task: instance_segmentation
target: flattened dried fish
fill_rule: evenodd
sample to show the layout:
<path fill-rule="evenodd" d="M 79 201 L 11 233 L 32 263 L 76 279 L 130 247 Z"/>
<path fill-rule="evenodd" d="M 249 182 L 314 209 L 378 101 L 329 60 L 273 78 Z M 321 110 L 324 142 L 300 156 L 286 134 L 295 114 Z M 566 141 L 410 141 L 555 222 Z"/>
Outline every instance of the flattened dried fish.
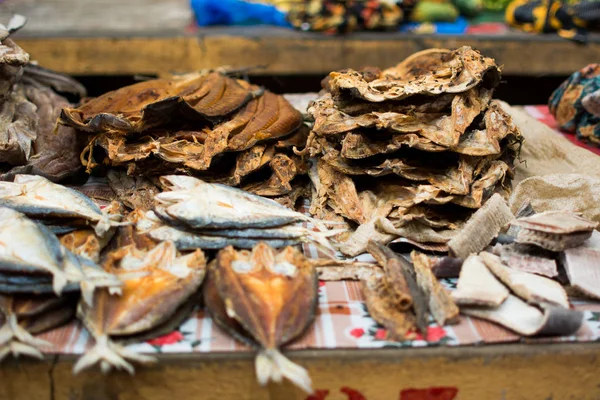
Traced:
<path fill-rule="evenodd" d="M 32 217 L 43 218 L 53 217 L 81 219 L 96 223 L 96 232 L 100 235 L 105 234 L 111 226 L 117 226 L 118 222 L 111 220 L 114 216 L 105 215 L 95 203 L 86 196 L 79 192 L 61 185 L 55 184 L 40 176 L 28 175 L 16 175 L 14 182 L 0 182 L 0 205 L 14 209 Z"/>
<path fill-rule="evenodd" d="M 107 290 L 99 290 L 95 292 L 92 304 L 80 303 L 78 311 L 79 317 L 96 341 L 95 347 L 88 351 L 74 366 L 74 374 L 97 363 L 101 364 L 103 371 L 111 367 L 122 368 L 133 374 L 133 367 L 124 359 L 129 359 L 143 363 L 153 362 L 153 357 L 139 355 L 112 342 L 110 336 L 129 335 L 149 330 L 153 327 L 166 321 L 170 316 L 192 293 L 196 292 L 204 277 L 206 262 L 201 249 L 179 257 L 173 242 L 163 242 L 147 253 L 132 246 L 119 249 L 109 254 L 104 268 L 120 277 L 123 283 L 122 296 L 114 296 Z"/>
<path fill-rule="evenodd" d="M 16 87 L 14 91 L 10 93 L 0 106 L 0 155 L 2 161 L 15 166 L 26 164 L 32 155 L 33 151 L 33 143 L 37 136 L 37 123 L 36 106 L 25 98 L 24 87 Z"/>
<path fill-rule="evenodd" d="M 600 250 L 591 248 L 577 247 L 579 248 L 567 249 L 560 256 L 568 277 L 570 285 L 574 287 L 584 294 L 595 299 L 600 299 Z"/>
<path fill-rule="evenodd" d="M 107 172 L 108 183 L 111 188 L 116 194 L 118 199 L 131 209 L 137 209 L 148 210 L 152 208 L 154 196 L 160 192 L 155 185 L 147 179 L 142 177 L 132 177 L 127 175 L 125 171 L 112 169 Z"/>
<path fill-rule="evenodd" d="M 456 324 L 459 320 L 459 309 L 456 305 L 447 291 L 439 282 L 432 271 L 433 260 L 423 254 L 413 251 L 411 255 L 418 285 L 428 298 L 429 308 L 430 312 L 436 321 L 441 326 L 448 324 Z"/>
<path fill-rule="evenodd" d="M 211 277 L 222 301 L 206 301 L 209 311 L 219 325 L 236 337 L 248 337 L 250 343 L 259 349 L 255 364 L 258 381 L 262 386 L 271 380 L 279 383 L 284 376 L 307 393 L 312 393 L 311 380 L 306 370 L 290 361 L 281 354 L 278 349 L 304 332 L 313 319 L 317 304 L 317 276 L 314 268 L 297 249 L 288 247 L 277 253 L 266 244 L 258 244 L 252 252 L 244 251 L 237 252 L 230 246 L 217 254 L 217 262 L 210 270 Z"/>
<path fill-rule="evenodd" d="M 78 130 L 95 133 L 106 131 L 115 131 L 125 134 L 142 131 L 168 122 L 177 110 L 210 118 L 226 115 L 238 109 L 252 99 L 254 94 L 250 88 L 219 73 L 195 73 L 179 76 L 145 81 L 110 92 L 87 102 L 78 108 L 63 110 L 59 123 L 72 126 Z"/>
<path fill-rule="evenodd" d="M 251 228 L 270 228 L 289 224 L 295 222 L 312 220 L 311 218 L 282 206 L 274 201 L 250 194 L 237 189 L 218 184 L 210 184 L 194 178 L 182 176 L 165 176 L 160 179 L 165 187 L 170 187 L 176 190 L 160 193 L 155 197 L 156 201 L 155 209 L 159 215 L 165 214 L 185 225 L 195 229 L 204 228 L 213 228 L 217 229 L 232 228 L 240 229 Z M 180 187 L 187 188 L 181 191 Z"/>
<path fill-rule="evenodd" d="M 490 253 L 483 252 L 479 255 L 490 271 L 517 295 L 529 303 L 540 305 L 553 305 L 563 307 L 569 309 L 569 304 L 567 294 L 560 284 L 550 279 L 544 277 L 510 268 L 504 265 L 499 257 Z"/>
<path fill-rule="evenodd" d="M 456 290 L 451 293 L 452 298 L 462 307 L 465 306 L 484 306 L 494 308 L 498 307 L 509 297 L 509 290 L 501 283 L 496 278 L 489 270 L 483 262 L 480 256 L 472 254 L 464 261 L 458 281 Z"/>
<path fill-rule="evenodd" d="M 493 249 L 494 254 L 498 255 L 506 265 L 514 269 L 545 276 L 549 278 L 554 278 L 558 276 L 558 271 L 556 262 L 553 258 L 549 258 L 545 255 L 539 254 L 541 251 L 532 252 L 531 248 L 540 249 L 534 246 L 513 244 L 507 245 L 496 245 Z"/>

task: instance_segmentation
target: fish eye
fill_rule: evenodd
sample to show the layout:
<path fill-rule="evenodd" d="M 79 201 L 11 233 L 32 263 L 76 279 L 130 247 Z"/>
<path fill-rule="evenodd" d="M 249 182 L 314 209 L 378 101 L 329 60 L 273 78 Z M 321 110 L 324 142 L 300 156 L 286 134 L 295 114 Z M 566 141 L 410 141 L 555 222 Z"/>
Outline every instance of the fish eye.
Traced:
<path fill-rule="evenodd" d="M 297 271 L 297 267 L 294 265 L 288 262 L 281 262 L 273 265 L 271 269 L 275 273 L 277 273 L 286 276 L 292 277 L 296 275 Z"/>

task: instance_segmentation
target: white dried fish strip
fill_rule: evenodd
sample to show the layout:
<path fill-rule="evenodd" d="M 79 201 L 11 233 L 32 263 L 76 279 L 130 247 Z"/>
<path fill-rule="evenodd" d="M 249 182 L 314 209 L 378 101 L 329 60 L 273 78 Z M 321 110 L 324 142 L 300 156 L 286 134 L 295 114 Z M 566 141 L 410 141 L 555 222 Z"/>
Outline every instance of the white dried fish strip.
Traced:
<path fill-rule="evenodd" d="M 485 205 L 473 214 L 459 234 L 448 242 L 452 254 L 457 257 L 465 259 L 471 254 L 478 253 L 488 246 L 492 240 L 500 232 L 502 228 L 514 218 L 505 200 L 498 194 L 494 194 L 485 204 Z"/>
<path fill-rule="evenodd" d="M 495 308 L 500 306 L 509 296 L 509 290 L 501 283 L 496 278 L 488 269 L 479 255 L 471 255 L 464 261 L 457 284 L 456 290 L 452 292 L 452 297 L 460 307 L 469 305 L 480 306 L 485 306 Z"/>
<path fill-rule="evenodd" d="M 591 237 L 591 231 L 577 232 L 566 234 L 558 234 L 538 231 L 536 230 L 521 228 L 516 238 L 516 242 L 526 244 L 532 244 L 551 251 L 561 251 L 579 246 Z"/>
<path fill-rule="evenodd" d="M 529 217 L 517 219 L 510 224 L 532 230 L 556 234 L 566 234 L 580 232 L 591 231 L 598 227 L 598 223 L 586 219 L 575 213 L 567 211 L 548 211 L 532 215 Z"/>
<path fill-rule="evenodd" d="M 578 248 L 566 250 L 562 255 L 563 263 L 571 285 L 586 295 L 596 299 L 600 299 L 600 249 Z"/>
<path fill-rule="evenodd" d="M 551 304 L 560 306 L 569 309 L 569 304 L 568 297 L 565 291 L 559 283 L 547 278 L 533 274 L 510 268 L 504 265 L 499 257 L 487 252 L 481 252 L 480 257 L 493 274 L 511 289 L 517 295 L 528 302 L 534 304 L 542 305 Z"/>
<path fill-rule="evenodd" d="M 514 295 L 510 295 L 498 308 L 461 307 L 461 313 L 491 321 L 499 324 L 523 336 L 546 335 L 571 335 L 578 331 L 583 322 L 583 313 L 578 311 L 569 310 L 560 308 L 552 308 L 548 309 L 543 313 L 537 308 L 526 303 Z"/>
<path fill-rule="evenodd" d="M 385 274 L 382 269 L 376 266 L 371 266 L 369 267 L 364 265 L 360 266 L 350 266 L 321 266 L 316 268 L 319 279 L 323 281 L 329 281 L 352 280 L 359 281 L 366 280 L 374 276 L 379 278 Z"/>

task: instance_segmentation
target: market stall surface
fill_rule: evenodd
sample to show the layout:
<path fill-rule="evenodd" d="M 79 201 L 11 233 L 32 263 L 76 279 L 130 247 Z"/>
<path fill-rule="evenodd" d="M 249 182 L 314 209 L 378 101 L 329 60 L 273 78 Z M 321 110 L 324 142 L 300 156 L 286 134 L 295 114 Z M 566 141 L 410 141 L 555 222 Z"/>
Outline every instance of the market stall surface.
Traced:
<path fill-rule="evenodd" d="M 573 308 L 584 312 L 584 324 L 574 336 L 549 338 L 523 338 L 495 324 L 463 315 L 458 325 L 441 327 L 430 321 L 427 341 L 420 336 L 414 341 L 390 342 L 385 340 L 385 331 L 368 314 L 358 282 L 320 282 L 318 312 L 314 323 L 306 334 L 286 348 L 290 357 L 307 368 L 313 378 L 316 394 L 308 399 L 399 399 L 568 398 L 599 398 L 597 379 L 594 373 L 600 366 L 600 303 L 571 298 Z M 93 370 L 73 377 L 71 370 L 76 357 L 92 346 L 93 341 L 79 323 L 74 323 L 39 336 L 54 345 L 44 361 L 12 360 L 0 367 L 0 398 L 52 398 L 160 398 L 168 393 L 184 399 L 200 391 L 204 399 L 223 398 L 250 399 L 308 398 L 289 384 L 259 388 L 254 378 L 252 351 L 222 332 L 201 309 L 176 330 L 158 338 L 129 346 L 133 351 L 158 354 L 160 363 L 155 366 L 138 368 L 134 378 L 120 372 L 104 376 Z M 531 116 L 553 127 L 554 123 L 545 106 L 529 106 L 524 108 Z M 102 180 L 89 180 L 83 191 L 102 191 L 105 184 Z M 303 250 L 310 257 L 324 257 L 313 245 L 305 244 Z M 444 279 L 443 283 L 450 290 L 454 289 L 456 279 Z M 574 144 L 599 152 L 573 139 Z"/>

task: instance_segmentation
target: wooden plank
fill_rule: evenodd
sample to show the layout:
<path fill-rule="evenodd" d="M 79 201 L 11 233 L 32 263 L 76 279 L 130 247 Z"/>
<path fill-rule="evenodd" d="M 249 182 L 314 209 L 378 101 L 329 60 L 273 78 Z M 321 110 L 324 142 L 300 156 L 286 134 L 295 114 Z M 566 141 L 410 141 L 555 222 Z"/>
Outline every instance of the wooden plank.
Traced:
<path fill-rule="evenodd" d="M 246 28 L 242 29 L 201 29 L 196 36 L 184 35 L 169 37 L 149 36 L 115 37 L 39 37 L 17 36 L 17 42 L 43 66 L 74 75 L 121 74 L 158 74 L 189 71 L 226 65 L 236 67 L 266 65 L 265 69 L 255 70 L 253 74 L 272 75 L 314 74 L 324 75 L 331 71 L 346 68 L 359 68 L 366 65 L 374 65 L 384 68 L 394 65 L 414 52 L 431 47 L 446 47 L 453 48 L 465 45 L 471 45 L 497 60 L 506 75 L 567 75 L 587 64 L 600 60 L 600 42 L 594 41 L 586 46 L 580 46 L 562 39 L 519 35 L 503 37 L 463 36 L 459 37 L 423 36 L 418 37 L 401 34 L 359 34 L 338 38 L 274 28 Z"/>
<path fill-rule="evenodd" d="M 12 359 L 6 360 L 0 366 L 0 399 L 21 400 L 29 400 L 33 399 L 46 400 L 52 400 L 52 386 L 51 373 L 54 357 L 50 357 L 43 361 L 33 360 L 25 358 L 16 360 Z"/>
<path fill-rule="evenodd" d="M 304 351 L 288 352 L 291 359 L 307 368 L 312 376 L 315 389 L 330 391 L 327 400 L 349 399 L 340 389 L 350 388 L 361 393 L 366 400 L 403 399 L 402 393 L 412 389 L 426 392 L 432 388 L 446 388 L 447 394 L 457 391 L 457 397 L 439 397 L 435 398 L 470 400 L 492 399 L 600 399 L 600 343 L 580 344 L 520 344 L 451 348 Z M 71 372 L 74 357 L 61 357 L 52 370 L 52 400 L 91 400 L 187 398 L 252 400 L 275 399 L 303 400 L 307 397 L 288 383 L 261 388 L 255 382 L 253 355 L 248 353 L 161 355 L 159 365 L 139 369 L 133 377 L 123 373 L 102 374 L 97 370 L 88 371 L 74 377 Z M 48 386 L 44 379 L 48 372 L 33 362 L 27 362 L 26 368 L 10 372 L 19 394 L 23 398 L 47 398 L 41 394 Z M 11 363 L 0 366 L 3 388 L 7 371 L 15 367 Z M 13 392 L 0 389 L 0 400 L 11 399 Z M 416 398 L 434 398 L 423 395 Z"/>

